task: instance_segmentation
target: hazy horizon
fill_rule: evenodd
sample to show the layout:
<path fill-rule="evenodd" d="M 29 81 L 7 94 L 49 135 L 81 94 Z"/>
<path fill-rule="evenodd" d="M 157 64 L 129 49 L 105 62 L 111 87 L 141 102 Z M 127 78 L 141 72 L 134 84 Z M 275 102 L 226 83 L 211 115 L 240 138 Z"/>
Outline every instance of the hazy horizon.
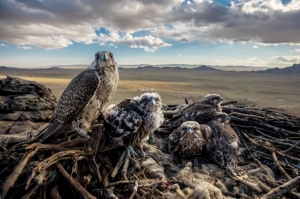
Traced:
<path fill-rule="evenodd" d="M 135 68 L 148 66 L 159 67 L 173 67 L 190 68 L 194 68 L 202 66 L 217 68 L 221 69 L 222 68 L 249 68 L 266 69 L 277 68 L 275 67 L 253 66 L 239 65 L 215 65 L 197 64 L 118 64 L 118 67 L 127 68 Z M 79 69 L 84 68 L 89 66 L 89 64 L 70 64 L 62 65 L 64 64 L 50 65 L 41 66 L 31 67 L 21 67 L 2 65 L 0 63 L 0 67 L 4 67 L 20 69 L 42 69 L 59 68 L 63 68 L 68 69 L 77 68 Z M 289 66 L 285 66 L 283 67 L 279 67 L 282 68 L 291 67 Z"/>

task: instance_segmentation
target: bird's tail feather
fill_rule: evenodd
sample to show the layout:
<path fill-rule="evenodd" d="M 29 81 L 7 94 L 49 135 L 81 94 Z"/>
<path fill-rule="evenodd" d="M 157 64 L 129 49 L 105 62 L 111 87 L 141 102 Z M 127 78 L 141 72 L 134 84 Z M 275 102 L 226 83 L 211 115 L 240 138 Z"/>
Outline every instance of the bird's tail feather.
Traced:
<path fill-rule="evenodd" d="M 55 119 L 51 121 L 44 131 L 43 131 L 39 134 L 37 138 L 42 138 L 38 141 L 42 143 L 43 142 L 48 138 L 59 131 L 62 127 L 63 126 L 63 122 L 57 119 Z"/>

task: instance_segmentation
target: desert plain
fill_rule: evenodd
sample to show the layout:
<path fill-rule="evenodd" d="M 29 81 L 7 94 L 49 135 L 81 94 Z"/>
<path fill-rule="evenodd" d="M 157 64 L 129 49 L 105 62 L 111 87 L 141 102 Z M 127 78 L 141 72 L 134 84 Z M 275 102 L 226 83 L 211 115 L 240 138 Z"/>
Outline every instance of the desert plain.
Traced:
<path fill-rule="evenodd" d="M 175 67 L 164 68 L 148 67 L 142 67 L 138 68 L 119 68 L 119 74 L 120 78 L 117 90 L 107 105 L 120 102 L 123 98 L 131 98 L 146 92 L 156 92 L 160 94 L 164 104 L 181 104 L 185 103 L 185 97 L 190 102 L 201 100 L 207 93 L 216 93 L 221 95 L 227 101 L 236 100 L 241 104 L 255 105 L 255 107 L 262 108 L 266 107 L 280 109 L 285 112 L 295 115 L 300 116 L 300 73 L 278 73 L 276 74 L 258 71 L 254 72 L 244 71 L 226 71 L 218 70 L 207 67 L 201 67 L 190 69 Z M 46 69 L 22 69 L 2 67 L 0 71 L 0 78 L 4 78 L 7 75 L 41 83 L 51 89 L 54 94 L 58 99 L 72 78 L 85 69 L 77 69 L 50 68 Z"/>

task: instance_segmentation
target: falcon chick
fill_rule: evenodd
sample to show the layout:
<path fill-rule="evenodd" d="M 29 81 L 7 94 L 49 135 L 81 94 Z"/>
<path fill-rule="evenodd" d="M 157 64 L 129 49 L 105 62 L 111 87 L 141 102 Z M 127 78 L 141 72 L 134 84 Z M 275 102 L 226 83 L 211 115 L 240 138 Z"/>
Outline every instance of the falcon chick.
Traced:
<path fill-rule="evenodd" d="M 242 168 L 238 166 L 238 152 L 239 150 L 238 137 L 233 128 L 229 125 L 230 117 L 225 113 L 218 113 L 216 120 L 212 120 L 206 124 L 211 130 L 211 136 L 207 140 L 205 147 L 208 153 L 217 164 L 226 169 L 233 178 L 249 186 L 254 190 L 260 191 L 261 187 L 261 182 L 251 179 L 248 175 Z"/>
<path fill-rule="evenodd" d="M 237 165 L 238 147 L 239 147 L 238 142 L 238 136 L 229 124 L 230 118 L 226 113 L 218 113 L 216 119 L 209 122 L 203 126 L 209 127 L 211 131 L 210 136 L 206 138 L 207 140 L 205 146 L 206 149 L 214 161 L 222 167 L 224 167 L 230 170 L 234 170 L 237 169 Z"/>
<path fill-rule="evenodd" d="M 173 130 L 180 126 L 183 122 L 188 121 L 195 121 L 199 123 L 199 124 L 203 124 L 210 121 L 210 120 L 214 119 L 217 114 L 217 112 L 221 112 L 222 110 L 220 103 L 224 100 L 223 99 L 220 95 L 216 94 L 210 94 L 206 95 L 205 99 L 199 102 L 195 102 L 183 108 L 178 115 L 176 115 L 171 119 L 164 124 L 170 129 Z"/>
<path fill-rule="evenodd" d="M 222 112 L 222 108 L 220 104 L 224 99 L 218 94 L 207 94 L 203 100 L 199 102 L 195 102 L 191 104 L 184 107 L 181 111 L 182 112 L 196 105 L 206 103 L 204 104 L 209 104 L 215 106 L 217 110 L 217 112 Z"/>
<path fill-rule="evenodd" d="M 105 122 L 106 133 L 108 142 L 104 148 L 99 152 L 103 152 L 123 146 L 126 147 L 126 150 L 121 157 L 119 161 L 120 162 L 124 161 L 122 171 L 127 171 L 129 165 L 124 162 L 128 162 L 130 157 L 135 155 L 135 150 L 131 147 L 138 147 L 141 154 L 144 159 L 146 156 L 142 148 L 142 142 L 147 140 L 150 134 L 160 127 L 163 122 L 164 118 L 162 110 L 162 104 L 160 96 L 156 93 L 145 93 L 140 96 L 138 96 L 132 99 L 126 99 L 121 102 L 117 105 L 111 105 L 107 108 L 103 114 Z M 127 179 L 126 174 L 122 172 L 123 178 Z M 114 170 L 119 170 L 118 163 Z"/>
<path fill-rule="evenodd" d="M 168 148 L 169 152 L 175 156 L 182 157 L 180 158 L 194 157 L 194 165 L 197 166 L 196 156 L 201 154 L 205 145 L 205 138 L 210 135 L 206 135 L 210 133 L 210 131 L 209 126 L 206 130 L 206 128 L 201 128 L 202 125 L 194 121 L 187 121 L 183 123 L 182 122 L 181 126 L 174 130 L 169 136 Z"/>
<path fill-rule="evenodd" d="M 116 90 L 119 78 L 117 64 L 115 61 L 112 53 L 108 51 L 100 51 L 95 54 L 95 59 L 92 63 L 89 68 L 74 77 L 62 94 L 55 109 L 48 125 L 44 131 L 42 131 L 38 138 L 42 137 L 39 142 L 43 142 L 52 135 L 61 132 L 63 128 L 71 124 L 72 128 L 77 131 L 81 135 L 87 137 L 93 121 L 97 119 L 99 113 L 103 107 L 109 100 Z"/>
<path fill-rule="evenodd" d="M 156 93 L 145 93 L 132 99 L 126 99 L 121 102 L 117 105 L 111 105 L 104 111 L 103 115 L 105 120 L 109 125 L 108 135 L 109 143 L 102 151 L 103 152 L 115 148 L 122 146 L 130 146 L 134 147 L 139 145 L 142 141 L 147 139 L 150 134 L 160 127 L 164 119 L 162 111 L 162 104 L 160 95 Z"/>

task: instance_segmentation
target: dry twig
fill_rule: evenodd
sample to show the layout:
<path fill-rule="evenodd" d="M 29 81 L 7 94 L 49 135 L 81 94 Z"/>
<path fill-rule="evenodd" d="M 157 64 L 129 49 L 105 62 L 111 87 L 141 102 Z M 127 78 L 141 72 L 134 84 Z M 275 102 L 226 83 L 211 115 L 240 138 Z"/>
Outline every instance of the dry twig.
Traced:
<path fill-rule="evenodd" d="M 95 199 L 97 198 L 92 195 L 77 182 L 73 177 L 68 174 L 60 163 L 57 163 L 56 165 L 59 171 L 62 175 L 69 183 L 74 190 L 78 192 L 77 193 L 81 195 L 82 198 L 87 199 Z"/>
<path fill-rule="evenodd" d="M 289 191 L 295 186 L 300 184 L 300 176 L 298 176 L 293 179 L 292 179 L 284 184 L 273 189 L 266 194 L 261 197 L 261 199 L 274 199 L 278 198 L 278 197 L 283 195 Z"/>

